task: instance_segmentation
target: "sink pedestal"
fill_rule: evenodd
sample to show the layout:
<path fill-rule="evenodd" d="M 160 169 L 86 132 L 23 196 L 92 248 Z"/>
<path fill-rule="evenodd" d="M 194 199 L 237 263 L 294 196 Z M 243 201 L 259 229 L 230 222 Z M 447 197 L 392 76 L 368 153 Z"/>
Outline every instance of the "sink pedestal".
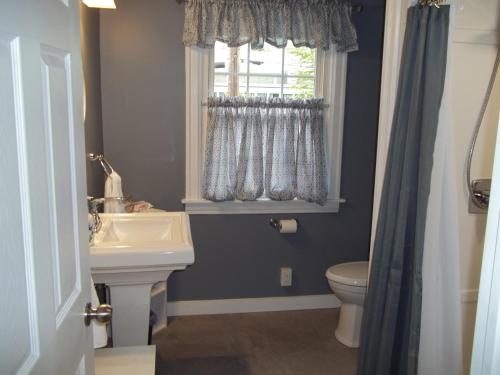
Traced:
<path fill-rule="evenodd" d="M 128 346 L 139 346 L 148 345 L 149 312 L 150 308 L 150 293 L 152 284 L 140 284 L 138 285 L 110 285 L 111 303 L 113 307 L 113 320 L 112 325 L 113 343 L 115 347 Z"/>
<path fill-rule="evenodd" d="M 92 275 L 95 283 L 103 283 L 109 286 L 111 303 L 113 308 L 112 327 L 113 347 L 130 346 L 139 346 L 148 345 L 149 317 L 150 312 L 151 290 L 152 286 L 160 281 L 165 281 L 175 269 L 185 269 L 184 268 L 164 269 L 138 269 L 134 271 L 128 270 L 107 269 L 92 270 Z"/>
<path fill-rule="evenodd" d="M 114 347 L 147 345 L 148 337 L 152 286 L 159 282 L 166 282 L 171 273 L 176 270 L 182 270 L 194 262 L 194 251 L 192 242 L 188 215 L 183 212 L 153 212 L 155 213 L 101 214 L 102 228 L 94 237 L 94 243 L 90 249 L 91 270 L 94 282 L 109 285 L 111 303 L 113 307 L 112 327 Z"/>

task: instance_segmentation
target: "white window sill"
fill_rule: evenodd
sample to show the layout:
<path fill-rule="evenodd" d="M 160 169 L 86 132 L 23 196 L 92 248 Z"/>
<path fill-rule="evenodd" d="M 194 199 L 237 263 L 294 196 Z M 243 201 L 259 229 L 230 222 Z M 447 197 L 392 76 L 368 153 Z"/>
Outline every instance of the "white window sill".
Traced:
<path fill-rule="evenodd" d="M 325 205 L 321 206 L 317 204 L 299 200 L 289 201 L 274 201 L 270 200 L 242 201 L 215 202 L 204 200 L 183 199 L 182 202 L 185 206 L 185 211 L 190 214 L 259 214 L 282 213 L 337 213 L 339 210 L 340 203 L 345 203 L 345 199 L 328 199 Z"/>

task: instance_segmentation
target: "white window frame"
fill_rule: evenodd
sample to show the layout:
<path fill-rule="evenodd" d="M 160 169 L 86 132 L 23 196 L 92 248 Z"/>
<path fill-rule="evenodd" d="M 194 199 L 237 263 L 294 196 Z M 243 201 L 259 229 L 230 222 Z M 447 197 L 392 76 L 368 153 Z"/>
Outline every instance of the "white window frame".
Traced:
<path fill-rule="evenodd" d="M 346 202 L 340 195 L 343 131 L 347 65 L 347 53 L 336 53 L 332 47 L 327 51 L 318 51 L 316 61 L 315 95 L 323 98 L 326 105 L 324 111 L 325 145 L 326 149 L 328 182 L 329 193 L 326 202 L 323 206 L 301 200 L 283 201 L 275 201 L 268 199 L 259 199 L 255 201 L 238 201 L 214 202 L 203 199 L 201 195 L 204 163 L 207 114 L 207 107 L 201 104 L 206 103 L 213 83 L 213 50 L 194 47 L 185 47 L 186 84 L 186 194 L 182 202 L 185 206 L 186 212 L 194 214 L 257 214 L 280 213 L 335 213 L 339 211 L 340 203 Z"/>

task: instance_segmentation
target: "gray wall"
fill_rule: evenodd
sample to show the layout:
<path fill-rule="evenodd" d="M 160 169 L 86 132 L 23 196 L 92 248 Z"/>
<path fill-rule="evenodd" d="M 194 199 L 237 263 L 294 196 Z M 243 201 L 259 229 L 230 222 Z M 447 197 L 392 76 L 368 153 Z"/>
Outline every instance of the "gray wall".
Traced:
<path fill-rule="evenodd" d="M 300 220 L 301 228 L 296 235 L 279 235 L 268 224 L 270 215 L 191 215 L 191 226 L 196 256 L 195 264 L 184 271 L 174 273 L 169 280 L 169 300 L 209 299 L 318 294 L 331 293 L 324 274 L 329 266 L 340 262 L 368 259 L 378 111 L 384 8 L 384 0 L 366 1 L 365 12 L 353 16 L 358 29 L 361 51 L 349 55 L 343 155 L 342 196 L 348 200 L 338 214 L 271 215 L 278 218 L 294 216 Z M 101 58 L 105 152 L 123 178 L 124 190 L 136 198 L 149 200 L 158 207 L 170 210 L 182 210 L 180 201 L 184 194 L 185 163 L 184 70 L 184 50 L 181 41 L 184 8 L 172 0 L 150 0 L 147 5 L 135 0 L 117 0 L 117 11 L 101 13 Z M 279 270 L 280 266 L 291 266 L 294 272 L 292 288 L 282 288 L 279 284 Z"/>
<path fill-rule="evenodd" d="M 184 50 L 180 35 L 183 19 L 182 7 L 173 0 L 150 0 L 146 2 L 135 0 L 116 0 L 117 9 L 110 11 L 101 10 L 101 74 L 105 153 L 112 166 L 121 175 L 124 193 L 138 200 L 146 200 L 159 207 L 171 210 L 182 210 L 181 199 L 184 193 L 184 142 L 184 95 Z"/>
<path fill-rule="evenodd" d="M 86 101 L 85 126 L 85 132 L 86 152 L 103 153 L 103 140 L 102 117 L 101 103 L 100 64 L 99 10 L 89 8 L 81 4 L 80 8 L 81 12 L 81 44 Z M 104 176 L 102 168 L 98 165 L 87 160 L 87 191 L 88 195 L 92 196 L 103 197 Z"/>

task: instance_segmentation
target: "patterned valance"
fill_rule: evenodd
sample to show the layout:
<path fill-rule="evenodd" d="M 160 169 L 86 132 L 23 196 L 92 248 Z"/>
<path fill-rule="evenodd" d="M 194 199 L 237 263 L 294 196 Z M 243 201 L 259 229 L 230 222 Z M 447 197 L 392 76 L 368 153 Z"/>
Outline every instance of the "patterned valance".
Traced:
<path fill-rule="evenodd" d="M 183 41 L 185 45 L 196 46 L 203 48 L 213 48 L 216 41 L 224 42 L 231 47 L 237 47 L 251 42 L 252 48 L 262 48 L 265 42 L 279 48 L 285 47 L 289 39 L 295 47 L 304 46 L 326 50 L 332 45 L 336 45 L 336 50 L 343 53 L 358 50 L 356 31 L 351 19 L 351 3 L 347 0 L 186 0 Z"/>

